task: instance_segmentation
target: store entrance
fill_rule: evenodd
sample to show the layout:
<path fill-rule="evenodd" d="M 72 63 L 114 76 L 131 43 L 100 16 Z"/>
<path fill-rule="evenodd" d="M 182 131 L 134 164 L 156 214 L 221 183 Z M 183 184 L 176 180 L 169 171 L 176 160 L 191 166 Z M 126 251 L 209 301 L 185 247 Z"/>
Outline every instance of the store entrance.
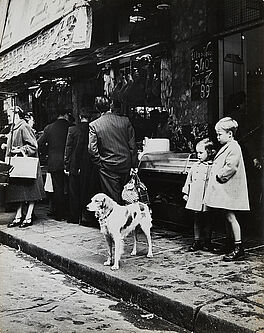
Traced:
<path fill-rule="evenodd" d="M 264 165 L 263 144 L 264 140 L 263 129 L 264 103 L 264 25 L 244 32 L 235 34 L 224 38 L 223 49 L 224 53 L 223 66 L 223 116 L 230 116 L 238 122 L 239 128 L 237 135 L 237 139 L 242 147 L 246 168 L 248 182 L 251 210 L 257 219 L 263 214 L 263 183 L 263 171 Z"/>
<path fill-rule="evenodd" d="M 224 38 L 224 55 L 223 68 L 224 82 L 223 89 L 224 105 L 223 116 L 233 116 L 241 121 L 242 113 L 246 119 L 246 123 L 241 126 L 247 125 L 251 131 L 263 121 L 264 101 L 264 46 L 264 26 L 256 28 L 242 33 L 238 33 Z"/>

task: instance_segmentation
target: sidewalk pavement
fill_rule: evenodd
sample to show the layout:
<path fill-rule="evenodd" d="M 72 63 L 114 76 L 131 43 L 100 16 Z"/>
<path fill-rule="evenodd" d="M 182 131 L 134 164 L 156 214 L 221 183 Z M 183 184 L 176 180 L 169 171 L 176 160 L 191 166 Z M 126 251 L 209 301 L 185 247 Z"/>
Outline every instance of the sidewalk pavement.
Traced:
<path fill-rule="evenodd" d="M 166 231 L 153 228 L 152 234 L 154 258 L 146 258 L 146 241 L 143 234 L 139 234 L 139 254 L 135 257 L 130 257 L 133 241 L 132 237 L 127 237 L 119 271 L 113 271 L 108 267 L 102 265 L 106 255 L 106 248 L 103 236 L 97 228 L 81 226 L 53 220 L 46 217 L 46 210 L 44 206 L 38 206 L 36 212 L 38 218 L 33 226 L 24 229 L 14 228 L 7 228 L 7 223 L 13 219 L 14 213 L 0 213 L 0 242 L 24 252 L 60 270 L 86 282 L 112 295 L 137 304 L 141 307 L 190 331 L 200 333 L 236 333 L 264 332 L 264 241 L 246 240 L 247 257 L 245 261 L 227 263 L 222 260 L 222 256 L 200 251 L 192 253 L 186 251 L 192 240 L 191 236 L 173 231 Z"/>

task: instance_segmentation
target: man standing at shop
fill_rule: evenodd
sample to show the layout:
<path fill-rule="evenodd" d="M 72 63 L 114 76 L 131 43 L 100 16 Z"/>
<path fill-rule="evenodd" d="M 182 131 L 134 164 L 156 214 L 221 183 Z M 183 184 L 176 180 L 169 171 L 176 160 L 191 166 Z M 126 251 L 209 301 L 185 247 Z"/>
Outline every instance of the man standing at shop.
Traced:
<path fill-rule="evenodd" d="M 118 115 L 120 108 L 120 103 L 117 101 L 112 101 L 110 110 L 110 100 L 106 97 L 96 97 L 95 102 L 95 108 L 102 116 L 89 124 L 89 152 L 94 163 L 98 166 L 101 186 L 101 190 L 115 201 L 120 204 L 122 203 L 121 195 L 124 185 L 128 182 L 131 168 L 136 168 L 138 164 L 136 143 L 134 130 L 128 118 L 127 117 Z"/>
<path fill-rule="evenodd" d="M 94 214 L 86 211 L 86 206 L 89 202 L 92 196 L 100 191 L 98 184 L 99 182 L 97 174 L 97 169 L 93 166 L 88 150 L 88 144 L 89 120 L 92 116 L 83 108 L 80 112 L 80 123 L 75 126 L 70 126 L 66 142 L 64 161 L 64 172 L 69 178 L 69 214 L 67 220 L 68 223 L 83 224 L 82 217 L 84 216 L 87 222 L 93 222 Z"/>
<path fill-rule="evenodd" d="M 57 220 L 62 220 L 66 218 L 65 209 L 66 205 L 65 196 L 65 186 L 64 163 L 64 153 L 67 135 L 69 126 L 68 117 L 68 111 L 64 110 L 60 110 L 58 113 L 57 120 L 45 127 L 42 135 L 38 140 L 39 147 L 46 145 L 48 146 L 48 171 L 51 175 L 53 188 L 53 194 L 52 198 L 54 210 L 54 218 Z"/>

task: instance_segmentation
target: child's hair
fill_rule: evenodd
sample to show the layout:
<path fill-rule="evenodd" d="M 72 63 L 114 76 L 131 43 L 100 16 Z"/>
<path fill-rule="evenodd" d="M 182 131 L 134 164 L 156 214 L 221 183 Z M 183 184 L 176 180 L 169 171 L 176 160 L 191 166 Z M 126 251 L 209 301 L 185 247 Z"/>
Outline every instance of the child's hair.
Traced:
<path fill-rule="evenodd" d="M 222 129 L 226 131 L 226 132 L 231 131 L 233 134 L 234 137 L 237 131 L 238 125 L 238 124 L 235 120 L 230 117 L 225 117 L 221 119 L 216 123 L 215 127 L 216 131 L 218 129 Z"/>
<path fill-rule="evenodd" d="M 200 146 L 204 146 L 205 149 L 207 153 L 207 160 L 212 160 L 214 157 L 216 153 L 216 150 L 214 148 L 214 143 L 208 138 L 206 138 L 200 141 L 196 144 L 196 147 Z"/>

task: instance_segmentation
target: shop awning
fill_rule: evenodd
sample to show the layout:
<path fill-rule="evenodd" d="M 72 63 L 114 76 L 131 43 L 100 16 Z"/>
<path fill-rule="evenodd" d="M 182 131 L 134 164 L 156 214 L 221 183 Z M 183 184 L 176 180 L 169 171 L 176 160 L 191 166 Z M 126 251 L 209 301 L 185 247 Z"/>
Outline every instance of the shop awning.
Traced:
<path fill-rule="evenodd" d="M 46 63 L 19 75 L 3 81 L 0 80 L 0 91 L 18 91 L 23 90 L 34 81 L 39 81 L 41 76 L 46 79 L 59 78 L 57 77 L 65 78 L 74 75 L 83 75 L 88 72 L 90 67 L 92 72 L 97 71 L 97 65 L 102 66 L 106 62 L 110 62 L 113 60 L 126 60 L 131 56 L 136 55 L 142 52 L 151 52 L 152 55 L 160 54 L 166 50 L 166 44 L 161 42 L 151 43 L 153 44 L 147 44 L 123 42 L 124 43 L 120 43 L 98 47 L 91 47 L 89 48 L 77 49 L 62 57 L 48 61 Z"/>
<path fill-rule="evenodd" d="M 27 73 L 32 70 L 51 61 L 61 59 L 70 54 L 76 50 L 80 50 L 89 49 L 91 43 L 92 25 L 92 10 L 90 6 L 80 6 L 62 18 L 58 23 L 47 29 L 38 33 L 30 39 L 20 44 L 16 47 L 0 55 L 0 83 L 4 82 L 22 74 Z"/>

